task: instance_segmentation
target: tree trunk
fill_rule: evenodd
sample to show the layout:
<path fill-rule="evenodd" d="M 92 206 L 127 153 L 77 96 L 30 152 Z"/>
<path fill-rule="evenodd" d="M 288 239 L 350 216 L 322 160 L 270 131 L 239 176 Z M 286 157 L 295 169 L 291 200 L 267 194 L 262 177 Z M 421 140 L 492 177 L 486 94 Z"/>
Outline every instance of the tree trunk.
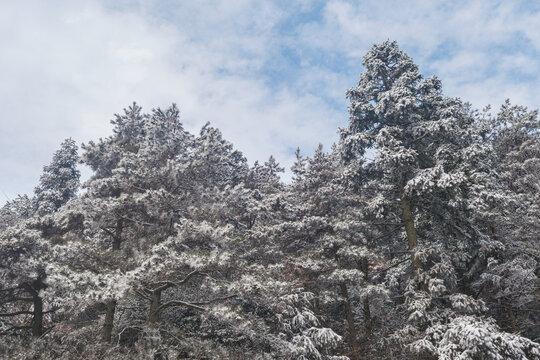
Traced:
<path fill-rule="evenodd" d="M 43 333 L 43 303 L 42 299 L 38 296 L 38 292 L 33 293 L 33 314 L 32 331 L 32 335 L 36 337 L 40 337 Z"/>
<path fill-rule="evenodd" d="M 114 299 L 106 302 L 106 312 L 104 321 L 102 329 L 102 341 L 106 343 L 110 343 L 111 341 L 112 331 L 114 327 L 114 317 L 117 303 Z M 122 239 L 123 223 L 123 219 L 119 218 L 117 221 L 114 233 L 112 247 L 112 251 L 119 251 L 121 245 Z"/>
<path fill-rule="evenodd" d="M 150 310 L 149 313 L 148 322 L 151 327 L 154 327 L 157 322 L 159 321 L 159 317 L 160 313 L 159 308 L 161 304 L 161 291 L 153 291 L 152 293 Z"/>
<path fill-rule="evenodd" d="M 366 297 L 363 301 L 364 322 L 367 337 L 371 337 L 372 333 L 372 321 L 371 317 L 369 301 L 368 297 Z"/>
<path fill-rule="evenodd" d="M 415 258 L 412 252 L 418 243 L 414 221 L 412 214 L 410 203 L 409 199 L 402 195 L 401 197 L 402 217 L 404 224 L 405 222 L 406 233 L 408 241 L 408 248 L 411 253 L 411 260 L 413 265 L 416 269 L 420 269 L 422 264 L 421 264 L 420 260 Z"/>
<path fill-rule="evenodd" d="M 112 247 L 113 251 L 115 251 L 120 250 L 121 242 L 121 236 L 123 229 L 123 221 L 121 218 L 117 220 L 115 231 L 113 238 L 113 242 Z"/>
<path fill-rule="evenodd" d="M 112 332 L 113 328 L 115 311 L 116 307 L 116 300 L 109 300 L 106 304 L 106 312 L 103 326 L 102 331 L 102 341 L 106 343 L 110 343 L 111 341 Z"/>
<path fill-rule="evenodd" d="M 33 305 L 32 317 L 32 335 L 36 337 L 40 337 L 43 333 L 43 301 L 39 294 L 40 290 L 45 287 L 43 281 L 45 275 L 41 273 L 38 278 L 31 283 L 26 284 L 25 287 L 31 296 L 32 301 Z"/>
<path fill-rule="evenodd" d="M 357 334 L 354 322 L 354 318 L 351 307 L 350 300 L 347 288 L 345 283 L 340 283 L 341 293 L 345 300 L 345 305 L 346 317 L 348 325 L 350 338 L 350 346 L 352 351 L 350 356 L 351 360 L 359 360 L 359 348 L 357 340 Z"/>
<path fill-rule="evenodd" d="M 372 321 L 369 302 L 369 298 L 366 296 L 363 301 L 364 323 L 367 337 L 371 337 L 372 333 Z M 362 258 L 362 270 L 364 273 L 364 279 L 367 283 L 369 279 L 368 270 L 369 272 L 369 265 L 367 257 Z"/>

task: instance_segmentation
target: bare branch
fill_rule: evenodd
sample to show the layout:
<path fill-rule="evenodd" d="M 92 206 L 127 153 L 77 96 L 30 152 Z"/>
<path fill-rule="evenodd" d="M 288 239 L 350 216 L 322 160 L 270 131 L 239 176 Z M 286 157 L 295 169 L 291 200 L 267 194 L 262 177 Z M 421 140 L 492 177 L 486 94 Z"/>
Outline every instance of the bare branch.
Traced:
<path fill-rule="evenodd" d="M 196 275 L 207 276 L 207 274 L 199 272 L 200 271 L 195 270 L 188 274 L 184 279 L 177 283 L 178 285 L 182 285 L 188 281 L 189 281 L 190 278 Z"/>
<path fill-rule="evenodd" d="M 164 281 L 156 284 L 154 285 L 158 286 L 151 291 L 152 292 L 154 291 L 157 292 L 163 291 L 169 288 L 177 286 L 177 283 L 170 281 Z"/>
<path fill-rule="evenodd" d="M 33 327 L 32 325 L 18 326 L 12 325 L 10 328 L 2 332 L 0 332 L 0 335 L 6 335 L 10 333 L 10 331 L 15 330 L 31 329 Z"/>
<path fill-rule="evenodd" d="M 40 339 L 47 335 L 56 325 L 53 325 L 51 326 L 46 329 L 45 330 L 41 336 L 39 337 Z"/>
<path fill-rule="evenodd" d="M 150 297 L 143 292 L 139 290 L 135 289 L 134 288 L 134 292 L 141 297 L 145 299 L 150 300 Z M 147 291 L 149 290 L 145 289 L 143 290 Z"/>
<path fill-rule="evenodd" d="M 175 301 L 170 301 L 161 305 L 157 310 L 157 312 L 159 312 L 164 309 L 170 307 L 184 306 L 193 308 L 199 310 L 204 311 L 208 310 L 206 308 L 190 303 L 177 300 Z"/>
<path fill-rule="evenodd" d="M 116 238 L 116 234 L 115 234 L 111 231 L 104 227 L 101 227 L 101 230 L 105 231 L 107 234 L 114 238 Z"/>
<path fill-rule="evenodd" d="M 185 278 L 180 281 L 176 282 L 168 281 L 159 282 L 155 284 L 156 288 L 154 288 L 149 292 L 157 291 L 157 292 L 166 290 L 167 289 L 172 287 L 176 287 L 180 286 L 184 284 L 188 281 L 194 276 L 196 275 L 207 276 L 207 274 L 199 272 L 200 271 L 195 270 L 188 274 Z"/>
<path fill-rule="evenodd" d="M 204 311 L 208 310 L 205 308 L 198 305 L 207 305 L 215 302 L 222 301 L 232 298 L 237 296 L 237 294 L 233 294 L 225 297 L 217 298 L 211 300 L 198 302 L 187 302 L 176 300 L 170 301 L 161 305 L 158 309 L 158 312 L 166 308 L 171 307 L 184 306 L 194 308 L 198 310 Z"/>

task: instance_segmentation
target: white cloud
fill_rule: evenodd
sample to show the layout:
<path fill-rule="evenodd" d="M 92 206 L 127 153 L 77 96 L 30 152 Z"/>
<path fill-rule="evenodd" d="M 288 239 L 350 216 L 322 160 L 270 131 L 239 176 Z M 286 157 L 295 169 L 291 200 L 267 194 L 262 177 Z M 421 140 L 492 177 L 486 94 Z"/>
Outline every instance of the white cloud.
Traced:
<path fill-rule="evenodd" d="M 329 129 L 323 123 L 335 116 L 322 100 L 309 95 L 295 95 L 285 88 L 271 89 L 257 73 L 270 56 L 274 56 L 276 39 L 272 29 L 283 13 L 274 5 L 251 1 L 229 2 L 187 2 L 176 8 L 160 10 L 155 2 L 140 2 L 121 9 L 107 8 L 97 2 L 31 2 L 2 4 L 2 40 L 5 55 L 0 59 L 0 89 L 3 112 L 0 165 L 7 175 L 0 188 L 12 198 L 17 192 L 30 192 L 38 179 L 42 165 L 46 164 L 62 139 L 70 136 L 81 142 L 109 135 L 112 115 L 135 100 L 148 110 L 152 107 L 178 102 L 187 128 L 195 132 L 207 121 L 211 121 L 251 160 L 266 160 L 271 153 L 288 166 L 292 162 L 288 146 L 307 145 L 315 146 L 319 134 Z"/>
<path fill-rule="evenodd" d="M 479 107 L 492 103 L 496 108 L 507 96 L 517 103 L 539 107 L 540 89 L 532 79 L 539 79 L 540 14 L 511 2 L 494 2 L 486 0 L 451 2 L 423 1 L 356 1 L 298 2 L 241 0 L 180 2 L 147 0 L 131 1 L 37 1 L 3 2 L 0 6 L 0 37 L 3 47 L 0 57 L 0 105 L 2 109 L 0 140 L 0 164 L 4 174 L 0 189 L 12 197 L 18 192 L 31 192 L 41 171 L 62 139 L 70 136 L 81 142 L 109 135 L 112 115 L 135 100 L 146 109 L 178 103 L 184 123 L 190 131 L 196 131 L 208 120 L 252 160 L 266 160 L 271 153 L 287 167 L 292 163 L 292 149 L 299 145 L 308 155 L 320 141 L 327 146 L 337 139 L 334 132 L 347 121 L 345 90 L 356 84 L 362 56 L 374 42 L 395 39 L 420 64 L 422 72 L 439 75 L 448 94 L 462 97 Z"/>
<path fill-rule="evenodd" d="M 528 1 L 505 2 L 484 0 L 443 2 L 420 0 L 406 2 L 394 1 L 350 1 L 334 0 L 328 2 L 324 10 L 324 21 L 304 25 L 302 34 L 308 46 L 329 51 L 339 51 L 349 58 L 361 58 L 373 43 L 388 39 L 397 40 L 401 47 L 410 54 L 421 67 L 421 72 L 439 75 L 448 94 L 462 97 L 481 108 L 491 102 L 496 108 L 506 97 L 534 108 L 539 107 L 540 89 L 537 81 L 528 81 L 517 76 L 521 75 L 538 79 L 540 72 L 540 12 L 532 10 Z"/>

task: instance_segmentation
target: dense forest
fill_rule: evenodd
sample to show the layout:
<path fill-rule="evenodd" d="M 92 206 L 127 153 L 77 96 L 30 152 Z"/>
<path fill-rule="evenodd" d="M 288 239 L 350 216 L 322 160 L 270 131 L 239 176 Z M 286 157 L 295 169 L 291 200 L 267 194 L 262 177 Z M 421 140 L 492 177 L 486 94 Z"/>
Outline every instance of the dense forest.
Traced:
<path fill-rule="evenodd" d="M 365 56 L 358 86 L 348 89 L 349 119 L 346 127 L 339 129 L 339 142 L 330 149 L 319 148 L 309 157 L 297 150 L 290 184 L 279 179 L 284 170 L 273 157 L 253 165 L 209 123 L 196 136 L 184 130 L 177 106 L 144 112 L 135 102 L 112 120 L 112 135 L 79 146 L 67 138 L 45 168 L 32 196 L 22 195 L 0 208 L 0 357 L 10 359 L 301 359 L 305 360 L 420 359 L 540 359 L 540 124 L 537 112 L 505 102 L 495 115 L 443 94 L 441 82 L 435 77 L 424 78 L 413 61 L 392 41 L 374 45 Z M 79 162 L 92 168 L 92 176 L 80 186 Z"/>

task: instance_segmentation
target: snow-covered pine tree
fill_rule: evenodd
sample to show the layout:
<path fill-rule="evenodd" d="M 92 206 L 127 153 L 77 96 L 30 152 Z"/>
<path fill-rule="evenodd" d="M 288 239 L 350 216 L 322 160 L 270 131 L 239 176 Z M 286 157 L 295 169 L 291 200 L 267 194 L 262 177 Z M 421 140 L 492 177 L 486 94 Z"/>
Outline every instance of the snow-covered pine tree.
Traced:
<path fill-rule="evenodd" d="M 475 284 L 476 292 L 485 299 L 493 314 L 503 329 L 512 332 L 518 332 L 532 339 L 538 339 L 540 335 L 538 324 L 540 313 L 533 310 L 540 306 L 538 293 L 540 254 L 540 226 L 538 220 L 540 216 L 540 124 L 537 111 L 529 111 L 524 107 L 511 105 L 508 99 L 502 106 L 496 117 L 486 116 L 478 122 L 478 140 L 485 149 L 484 176 L 475 188 L 474 197 L 474 207 L 476 220 L 490 239 L 478 254 L 475 271 L 481 274 Z"/>
<path fill-rule="evenodd" d="M 33 205 L 32 199 L 26 195 L 18 195 L 15 199 L 7 201 L 5 205 L 0 208 L 0 231 L 8 227 L 13 225 L 18 222 L 29 218 L 34 214 Z"/>
<path fill-rule="evenodd" d="M 50 323 L 51 317 L 68 298 L 64 296 L 71 283 L 63 276 L 71 272 L 71 266 L 78 262 L 71 262 L 72 258 L 64 256 L 66 248 L 64 244 L 56 242 L 55 236 L 60 232 L 66 233 L 73 224 L 73 219 L 60 216 L 59 209 L 75 196 L 79 185 L 79 172 L 76 167 L 78 159 L 77 147 L 72 139 L 66 139 L 59 150 L 54 153 L 52 162 L 46 167 L 35 190 L 35 197 L 31 199 L 27 196 L 21 196 L 4 206 L 2 215 L 7 216 L 6 221 L 0 228 L 0 280 L 1 312 L 0 317 L 1 327 L 4 334 L 23 333 L 29 331 L 35 337 L 41 336 L 47 329 L 45 323 Z M 63 229 L 56 225 L 55 217 L 62 217 Z"/>
<path fill-rule="evenodd" d="M 233 145 L 222 137 L 221 131 L 213 127 L 208 122 L 202 128 L 198 137 L 196 137 L 193 144 L 194 148 L 190 158 L 190 175 L 193 179 L 197 179 L 196 186 L 205 187 L 211 187 L 215 186 L 222 189 L 225 185 L 234 186 L 242 182 L 248 170 L 247 161 L 241 152 L 233 148 Z"/>
<path fill-rule="evenodd" d="M 188 358 L 344 360 L 365 358 L 436 359 L 540 359 L 538 339 L 538 249 L 540 129 L 537 113 L 506 102 L 496 117 L 476 113 L 458 99 L 444 97 L 437 78 L 424 79 L 411 59 L 392 42 L 375 45 L 364 59 L 365 70 L 358 85 L 347 93 L 351 101 L 349 126 L 341 131 L 341 143 L 326 154 L 320 146 L 311 157 L 302 157 L 298 149 L 292 184 L 281 183 L 279 175 L 283 170 L 273 157 L 249 167 L 244 156 L 207 123 L 196 137 L 183 130 L 177 106 L 145 112 L 135 104 L 113 119 L 113 135 L 85 145 L 82 160 L 95 171 L 84 192 L 76 197 L 75 177 L 76 147 L 67 141 L 44 172 L 34 198 L 20 197 L 0 209 L 0 357 L 37 358 L 169 359 Z"/>
<path fill-rule="evenodd" d="M 35 195 L 33 199 L 35 209 L 39 215 L 49 214 L 55 211 L 76 195 L 79 185 L 80 172 L 77 168 L 78 158 L 77 152 L 78 148 L 74 140 L 70 138 L 62 142 L 59 150 L 54 153 L 53 158 L 50 164 L 44 167 L 38 186 L 34 189 Z"/>
<path fill-rule="evenodd" d="M 112 285 L 97 289 L 93 298 L 105 302 L 106 308 L 102 324 L 102 339 L 108 343 L 116 332 L 124 343 L 137 343 L 141 353 L 166 351 L 165 343 L 173 343 L 189 352 L 196 350 L 202 355 L 213 341 L 190 331 L 190 326 L 198 326 L 208 307 L 222 306 L 221 311 L 227 310 L 223 304 L 231 295 L 223 285 L 234 282 L 233 262 L 222 260 L 231 251 L 243 248 L 227 237 L 230 231 L 241 229 L 244 223 L 251 227 L 255 218 L 241 210 L 237 218 L 230 215 L 240 210 L 218 202 L 228 192 L 243 193 L 241 182 L 247 170 L 246 158 L 221 137 L 221 133 L 208 125 L 204 126 L 200 136 L 196 138 L 184 131 L 178 119 L 178 111 L 175 105 L 166 110 L 154 109 L 151 114 L 144 114 L 136 104 L 114 119 L 114 134 L 110 137 L 84 146 L 83 160 L 93 168 L 95 175 L 84 185 L 87 189 L 79 201 L 85 213 L 85 234 L 98 248 L 96 261 L 104 264 L 101 270 L 104 276 L 117 279 Z M 163 347 L 151 348 L 153 340 L 165 336 L 170 340 L 163 340 Z M 180 345 L 174 337 L 190 339 Z M 128 316 L 118 319 L 119 308 Z M 187 312 L 190 320 L 182 321 L 183 314 Z M 145 341 L 137 340 L 138 333 Z M 209 343 L 198 348 L 196 344 Z M 218 318 L 213 318 L 216 324 L 220 323 Z"/>
<path fill-rule="evenodd" d="M 450 322 L 462 316 L 473 313 L 483 314 L 484 305 L 469 295 L 471 287 L 465 276 L 473 262 L 474 254 L 482 244 L 482 235 L 469 219 L 468 196 L 477 172 L 476 162 L 484 154 L 476 145 L 472 125 L 475 119 L 469 108 L 458 99 L 448 98 L 442 95 L 440 81 L 434 77 L 424 79 L 414 62 L 391 41 L 373 46 L 364 58 L 363 64 L 366 70 L 361 76 L 358 86 L 348 91 L 350 117 L 348 127 L 341 130 L 341 146 L 343 158 L 348 165 L 347 176 L 358 191 L 371 192 L 371 206 L 380 208 L 379 215 L 384 226 L 396 225 L 405 237 L 396 236 L 385 239 L 389 253 L 410 252 L 412 272 L 404 268 L 401 277 L 401 289 L 409 325 L 396 333 L 396 339 L 418 354 L 422 349 L 433 356 L 437 356 L 440 337 L 431 337 L 434 346 L 429 346 L 425 336 L 435 328 L 448 327 Z M 366 159 L 369 149 L 375 153 L 374 159 Z"/>
<path fill-rule="evenodd" d="M 85 235 L 105 251 L 106 257 L 103 264 L 111 264 L 102 270 L 116 273 L 132 270 L 141 259 L 137 259 L 136 254 L 149 250 L 153 244 L 159 243 L 173 232 L 173 221 L 179 216 L 176 204 L 182 190 L 177 174 L 179 163 L 186 158 L 191 139 L 190 135 L 185 132 L 179 120 L 179 112 L 175 104 L 166 110 L 156 109 L 150 114 L 144 114 L 140 106 L 133 104 L 113 120 L 113 135 L 96 143 L 92 142 L 83 146 L 84 152 L 81 159 L 95 171 L 91 179 L 84 185 L 87 190 L 80 200 L 85 216 Z M 100 295 L 106 302 L 106 311 L 103 323 L 102 339 L 106 342 L 110 341 L 113 332 L 116 304 L 121 294 L 111 290 Z M 121 275 L 117 284 L 122 284 L 126 281 Z M 126 287 L 120 286 L 120 291 Z"/>
<path fill-rule="evenodd" d="M 346 356 L 356 360 L 367 350 L 363 347 L 372 330 L 372 312 L 376 317 L 383 308 L 370 309 L 370 301 L 379 304 L 379 299 L 384 298 L 385 291 L 371 283 L 372 277 L 370 270 L 378 257 L 367 249 L 363 232 L 364 226 L 359 196 L 342 186 L 341 175 L 343 171 L 338 152 L 333 148 L 330 153 L 325 153 L 320 145 L 311 158 L 303 158 L 297 150 L 298 160 L 294 167 L 295 181 L 285 188 L 280 199 L 281 206 L 274 209 L 274 214 L 282 214 L 277 221 L 269 223 L 265 229 L 279 248 L 280 257 L 279 265 L 283 267 L 289 287 L 286 297 L 279 301 L 280 309 L 289 309 L 278 314 L 277 327 L 292 339 L 301 340 L 302 346 L 293 343 L 293 348 L 300 353 L 303 348 L 305 358 Z M 332 347 L 327 346 L 322 350 L 317 342 L 306 334 L 314 332 L 315 327 L 319 333 L 332 334 L 335 343 Z M 293 326 L 297 319 L 311 318 L 305 312 L 311 314 L 312 322 L 309 326 L 313 331 L 303 334 L 300 328 Z M 291 303 L 284 300 L 297 299 Z"/>

